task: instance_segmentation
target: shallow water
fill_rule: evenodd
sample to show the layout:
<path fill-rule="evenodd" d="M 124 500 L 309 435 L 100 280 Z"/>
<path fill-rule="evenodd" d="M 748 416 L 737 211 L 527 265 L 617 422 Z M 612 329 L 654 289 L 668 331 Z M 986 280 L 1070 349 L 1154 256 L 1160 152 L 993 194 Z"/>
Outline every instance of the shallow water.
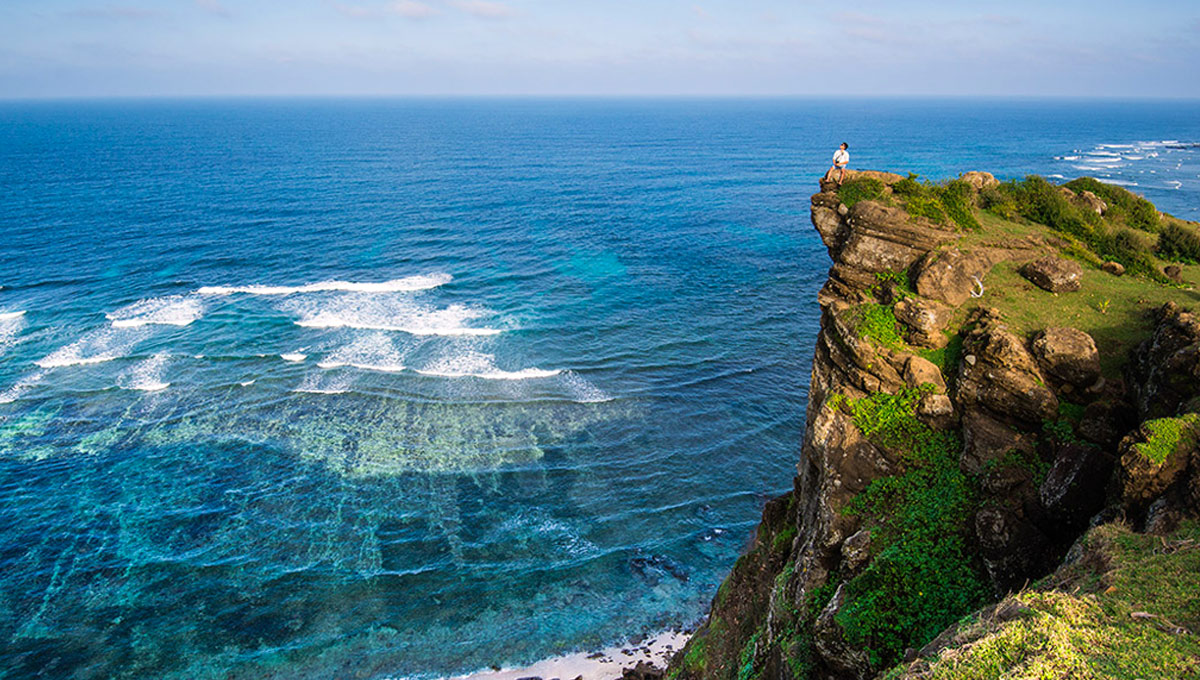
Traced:
<path fill-rule="evenodd" d="M 696 620 L 746 541 L 764 500 L 789 488 L 802 430 L 816 303 L 829 261 L 809 224 L 808 198 L 837 141 L 851 140 L 852 166 L 910 170 L 937 177 L 983 167 L 1004 176 L 1091 173 L 1132 184 L 1169 212 L 1196 219 L 1200 204 L 1200 105 L 1163 103 L 856 101 L 276 101 L 3 103 L 0 117 L 0 568 L 0 652 L 9 677 L 254 678 L 430 676 L 527 661 Z"/>

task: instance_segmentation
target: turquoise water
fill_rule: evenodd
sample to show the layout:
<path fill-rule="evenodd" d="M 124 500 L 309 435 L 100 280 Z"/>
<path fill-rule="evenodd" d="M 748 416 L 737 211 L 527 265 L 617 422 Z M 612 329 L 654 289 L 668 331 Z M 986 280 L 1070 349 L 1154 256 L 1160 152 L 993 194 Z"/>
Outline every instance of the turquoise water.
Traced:
<path fill-rule="evenodd" d="M 788 489 L 798 453 L 820 286 L 829 262 L 809 223 L 808 199 L 837 142 L 850 141 L 853 166 L 916 171 L 936 178 L 981 167 L 1003 176 L 1093 174 L 1136 187 L 1166 210 L 1196 220 L 1200 210 L 1200 105 L 1193 103 L 849 101 L 324 101 L 275 101 L 0 103 L 0 638 L 3 677 L 240 678 L 429 677 L 536 659 L 695 621 L 748 538 L 764 499 Z"/>

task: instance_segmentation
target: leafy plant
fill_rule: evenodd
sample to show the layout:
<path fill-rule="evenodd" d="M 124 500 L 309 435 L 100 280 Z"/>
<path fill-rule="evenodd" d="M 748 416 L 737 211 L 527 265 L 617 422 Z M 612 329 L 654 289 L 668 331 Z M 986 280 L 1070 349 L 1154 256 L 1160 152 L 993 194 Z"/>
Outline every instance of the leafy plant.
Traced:
<path fill-rule="evenodd" d="M 1160 257 L 1177 262 L 1200 263 L 1200 234 L 1176 221 L 1170 221 L 1163 228 L 1159 235 L 1156 251 Z"/>
<path fill-rule="evenodd" d="M 852 207 L 859 202 L 866 200 L 881 200 L 885 194 L 885 185 L 878 180 L 870 178 L 856 178 L 847 181 L 837 188 L 837 193 L 840 201 L 848 207 Z"/>

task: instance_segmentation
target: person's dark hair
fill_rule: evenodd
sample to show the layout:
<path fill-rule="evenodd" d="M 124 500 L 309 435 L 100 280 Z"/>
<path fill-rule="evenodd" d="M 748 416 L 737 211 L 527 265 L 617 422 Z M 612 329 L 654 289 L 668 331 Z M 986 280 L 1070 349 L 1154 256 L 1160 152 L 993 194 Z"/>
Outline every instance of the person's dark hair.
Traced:
<path fill-rule="evenodd" d="M 846 148 L 848 151 L 848 144 L 845 142 L 844 142 L 840 145 Z"/>

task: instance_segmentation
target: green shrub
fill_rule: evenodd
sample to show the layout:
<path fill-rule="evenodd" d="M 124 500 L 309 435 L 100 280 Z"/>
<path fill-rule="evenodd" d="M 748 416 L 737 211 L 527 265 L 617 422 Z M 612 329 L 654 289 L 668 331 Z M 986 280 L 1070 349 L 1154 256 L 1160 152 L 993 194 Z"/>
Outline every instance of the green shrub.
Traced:
<path fill-rule="evenodd" d="M 898 321 L 895 315 L 893 306 L 874 303 L 868 303 L 857 307 L 850 320 L 855 326 L 859 338 L 865 338 L 880 346 L 894 349 L 904 346 L 904 341 L 898 329 Z"/>
<path fill-rule="evenodd" d="M 908 177 L 894 184 L 892 188 L 894 194 L 903 198 L 906 211 L 914 217 L 923 217 L 937 224 L 954 225 L 961 229 L 978 229 L 982 227 L 973 213 L 974 191 L 970 185 L 960 180 L 954 180 L 942 185 L 919 182 L 917 175 L 911 173 Z"/>
<path fill-rule="evenodd" d="M 1148 244 L 1135 231 L 1106 224 L 1097 213 L 1074 204 L 1058 187 L 1037 176 L 1030 176 L 1023 180 L 1006 182 L 987 195 L 984 208 L 1008 220 L 1018 216 L 1033 222 L 1040 223 L 1077 239 L 1098 257 L 1119 262 L 1131 273 L 1137 274 L 1162 282 L 1166 280 L 1156 266 Z"/>
<path fill-rule="evenodd" d="M 1109 206 L 1105 216 L 1109 220 L 1120 222 L 1132 228 L 1154 233 L 1160 231 L 1161 221 L 1156 207 L 1146 199 L 1118 186 L 1104 183 L 1088 176 L 1068 182 L 1065 186 L 1076 192 L 1089 191 L 1101 198 Z"/>
<path fill-rule="evenodd" d="M 927 390 L 904 390 L 896 395 L 877 393 L 858 400 L 839 399 L 834 405 L 849 411 L 855 424 L 871 442 L 900 454 L 907 468 L 903 474 L 875 480 L 854 500 L 846 511 L 863 516 L 874 527 L 873 540 L 878 553 L 865 570 L 846 584 L 846 601 L 837 615 L 850 643 L 864 647 L 876 665 L 893 663 L 909 647 L 921 647 L 954 621 L 980 604 L 987 595 L 984 576 L 966 548 L 970 520 L 977 506 L 975 488 L 958 467 L 960 444 L 955 433 L 933 430 L 915 418 L 916 403 Z"/>
<path fill-rule="evenodd" d="M 869 200 L 880 200 L 885 194 L 885 185 L 878 180 L 870 178 L 856 178 L 847 181 L 838 188 L 837 193 L 840 201 L 848 207 L 852 207 L 860 201 Z"/>
<path fill-rule="evenodd" d="M 1200 263 L 1200 234 L 1176 221 L 1170 221 L 1163 228 L 1159 235 L 1156 251 L 1160 257 L 1177 262 Z"/>

